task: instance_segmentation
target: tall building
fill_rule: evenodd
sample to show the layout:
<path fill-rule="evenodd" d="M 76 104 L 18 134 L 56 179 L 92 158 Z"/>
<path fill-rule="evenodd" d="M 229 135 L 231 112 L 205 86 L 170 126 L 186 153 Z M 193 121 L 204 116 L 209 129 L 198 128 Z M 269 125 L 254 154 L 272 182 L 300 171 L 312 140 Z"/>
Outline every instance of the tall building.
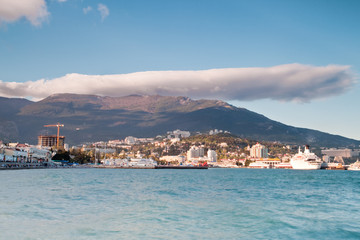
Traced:
<path fill-rule="evenodd" d="M 38 137 L 38 144 L 39 146 L 52 147 L 56 147 L 57 145 L 57 136 L 55 135 L 41 135 L 39 136 Z M 59 148 L 64 148 L 65 137 L 63 136 L 59 136 Z"/>
<path fill-rule="evenodd" d="M 254 145 L 253 145 L 250 150 L 250 156 L 254 158 L 268 158 L 268 150 L 265 146 L 258 143 Z"/>
<path fill-rule="evenodd" d="M 209 163 L 210 162 L 216 162 L 217 160 L 217 156 L 216 151 L 212 150 L 209 149 L 207 153 Z"/>
<path fill-rule="evenodd" d="M 205 148 L 201 147 L 192 146 L 187 153 L 187 159 L 189 160 L 195 158 L 204 157 L 204 149 Z"/>

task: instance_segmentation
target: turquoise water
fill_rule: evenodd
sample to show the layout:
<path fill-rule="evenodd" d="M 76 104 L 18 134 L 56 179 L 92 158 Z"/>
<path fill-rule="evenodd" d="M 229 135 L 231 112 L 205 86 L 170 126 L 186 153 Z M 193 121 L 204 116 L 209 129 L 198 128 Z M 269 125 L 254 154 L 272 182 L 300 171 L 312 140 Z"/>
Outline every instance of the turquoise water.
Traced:
<path fill-rule="evenodd" d="M 172 170 L 76 169 L 41 169 L 33 170 L 0 171 L 0 239 L 360 239 L 360 172 L 344 171 L 310 171 L 247 169 Z"/>

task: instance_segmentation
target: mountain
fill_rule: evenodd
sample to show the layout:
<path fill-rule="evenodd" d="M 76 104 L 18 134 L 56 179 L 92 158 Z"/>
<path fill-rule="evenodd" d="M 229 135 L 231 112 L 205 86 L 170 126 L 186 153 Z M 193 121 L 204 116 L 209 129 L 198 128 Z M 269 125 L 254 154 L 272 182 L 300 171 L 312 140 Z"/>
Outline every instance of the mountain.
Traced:
<path fill-rule="evenodd" d="M 25 99 L 17 98 L 8 98 L 0 97 L 0 140 L 8 141 L 18 139 L 19 137 L 19 132 L 18 125 L 16 119 L 16 114 L 19 113 L 19 112 L 21 108 L 33 103 L 33 102 L 30 101 Z"/>
<path fill-rule="evenodd" d="M 66 136 L 66 143 L 77 144 L 84 142 L 123 138 L 127 136 L 146 137 L 153 137 L 171 130 L 178 129 L 194 132 L 199 131 L 204 132 L 213 129 L 221 129 L 226 130 L 241 137 L 257 140 L 276 141 L 292 144 L 309 144 L 319 146 L 338 147 L 359 145 L 360 141 L 355 140 L 314 130 L 293 127 L 272 120 L 264 116 L 243 108 L 239 108 L 217 100 L 193 100 L 187 97 L 149 96 L 132 95 L 124 97 L 104 97 L 93 95 L 63 94 L 55 94 L 37 102 L 33 102 L 23 99 L 11 99 L 1 98 L 0 139 L 7 141 L 16 141 L 36 143 L 38 134 L 56 134 L 56 129 L 42 127 L 47 124 L 63 123 L 65 127 L 61 129 L 61 134 Z"/>

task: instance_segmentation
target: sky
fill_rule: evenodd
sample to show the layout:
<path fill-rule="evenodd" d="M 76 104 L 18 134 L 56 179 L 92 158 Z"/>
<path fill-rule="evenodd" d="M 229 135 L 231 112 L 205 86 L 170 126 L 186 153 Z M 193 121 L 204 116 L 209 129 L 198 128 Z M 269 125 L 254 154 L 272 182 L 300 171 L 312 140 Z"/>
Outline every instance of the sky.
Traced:
<path fill-rule="evenodd" d="M 360 101 L 360 88 L 358 83 L 360 70 L 360 14 L 360 1 L 308 0 L 150 0 L 47 0 L 0 0 L 0 97 L 23 97 L 37 101 L 51 94 L 65 92 L 114 96 L 124 96 L 130 94 L 188 96 L 194 99 L 220 99 L 238 107 L 243 107 L 288 125 L 313 129 L 360 140 L 360 113 L 357 106 Z"/>

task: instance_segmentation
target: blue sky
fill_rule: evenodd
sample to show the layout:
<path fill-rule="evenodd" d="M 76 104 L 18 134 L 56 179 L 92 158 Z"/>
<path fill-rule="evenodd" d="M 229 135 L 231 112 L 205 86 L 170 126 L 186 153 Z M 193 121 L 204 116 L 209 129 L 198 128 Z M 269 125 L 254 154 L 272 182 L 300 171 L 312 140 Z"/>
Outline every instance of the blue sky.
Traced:
<path fill-rule="evenodd" d="M 64 76 L 73 73 L 88 75 L 107 75 L 151 71 L 184 71 L 231 68 L 267 68 L 295 63 L 308 66 L 321 67 L 331 65 L 348 66 L 352 76 L 357 80 L 360 69 L 360 26 L 360 1 L 333 1 L 329 0 L 305 1 L 216 0 L 183 0 L 179 1 L 159 0 L 98 1 L 94 0 L 74 0 L 60 1 L 28 0 L 32 5 L 37 4 L 43 10 L 40 15 L 33 8 L 19 10 L 15 7 L 5 8 L 12 0 L 0 0 L 0 80 L 4 83 L 14 82 L 18 83 L 57 79 L 64 81 Z M 286 124 L 320 130 L 353 138 L 360 139 L 360 128 L 357 121 L 360 117 L 357 105 L 360 101 L 360 89 L 358 84 L 350 84 L 342 80 L 329 92 L 311 91 L 311 77 L 305 83 L 311 94 L 318 94 L 307 101 L 275 96 L 271 95 L 262 95 L 257 91 L 253 99 L 241 98 L 241 88 L 238 95 L 230 99 L 226 99 L 226 91 L 219 97 L 239 107 L 244 107 Z M 207 97 L 206 93 L 195 92 L 190 97 Z M 296 93 L 297 84 L 289 94 Z M 316 90 L 323 85 L 314 83 Z M 209 93 L 208 98 L 218 97 Z M 19 94 L 15 97 L 30 97 Z M 100 5 L 103 10 L 102 14 L 98 9 Z M 299 88 L 299 92 L 307 90 Z"/>

